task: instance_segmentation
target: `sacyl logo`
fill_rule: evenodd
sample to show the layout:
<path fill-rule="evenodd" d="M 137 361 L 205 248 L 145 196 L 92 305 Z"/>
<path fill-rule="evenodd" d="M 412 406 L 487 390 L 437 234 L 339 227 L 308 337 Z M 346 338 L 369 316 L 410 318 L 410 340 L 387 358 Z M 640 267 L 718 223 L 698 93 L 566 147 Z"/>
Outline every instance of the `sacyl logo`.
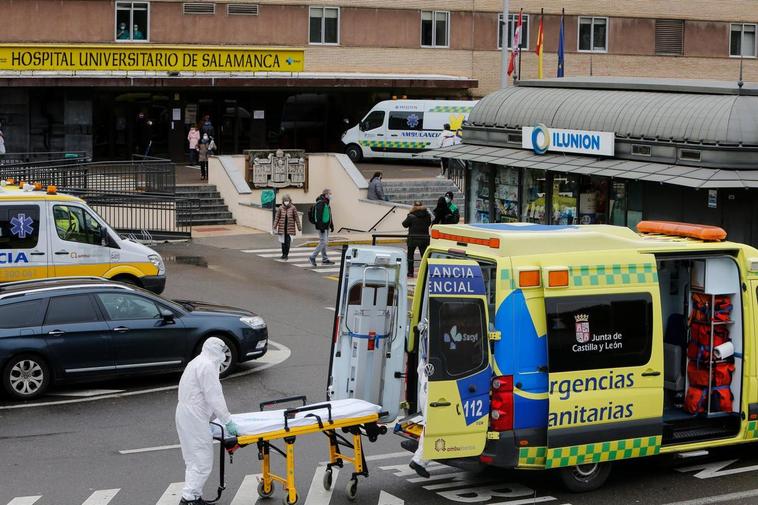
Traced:
<path fill-rule="evenodd" d="M 449 349 L 454 351 L 457 347 L 456 343 L 457 344 L 463 342 L 475 342 L 479 340 L 478 334 L 466 334 L 459 332 L 455 324 L 451 329 L 449 333 L 445 333 L 443 337 L 444 342 L 449 344 Z"/>

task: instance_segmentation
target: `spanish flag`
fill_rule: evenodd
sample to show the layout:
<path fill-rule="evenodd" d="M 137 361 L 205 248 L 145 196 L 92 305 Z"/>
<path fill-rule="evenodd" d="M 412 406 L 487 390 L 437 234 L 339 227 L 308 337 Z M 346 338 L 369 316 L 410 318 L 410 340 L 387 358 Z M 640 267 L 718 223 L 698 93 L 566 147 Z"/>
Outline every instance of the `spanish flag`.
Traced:
<path fill-rule="evenodd" d="M 543 79 L 543 40 L 544 36 L 543 27 L 544 10 L 542 10 L 539 25 L 536 44 L 536 51 L 538 63 L 538 79 Z"/>

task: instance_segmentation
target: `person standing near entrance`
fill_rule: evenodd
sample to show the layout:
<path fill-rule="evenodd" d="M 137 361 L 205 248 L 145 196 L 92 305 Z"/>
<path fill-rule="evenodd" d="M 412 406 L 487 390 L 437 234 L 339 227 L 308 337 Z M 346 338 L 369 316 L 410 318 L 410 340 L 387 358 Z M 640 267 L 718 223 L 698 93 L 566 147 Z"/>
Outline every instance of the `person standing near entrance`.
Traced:
<path fill-rule="evenodd" d="M 449 224 L 451 217 L 451 212 L 445 197 L 440 197 L 435 208 L 433 212 L 434 216 L 433 224 Z"/>
<path fill-rule="evenodd" d="M 381 183 L 382 176 L 382 172 L 377 170 L 372 177 L 369 182 L 367 195 L 367 199 L 372 200 L 379 200 L 386 201 L 387 199 L 384 192 L 382 182 Z"/>
<path fill-rule="evenodd" d="M 208 176 L 208 160 L 210 145 L 211 140 L 207 134 L 204 133 L 197 146 L 198 155 L 198 159 L 200 164 L 201 176 L 201 180 L 207 180 Z"/>
<path fill-rule="evenodd" d="M 189 143 L 190 161 L 190 166 L 196 166 L 197 164 L 198 154 L 197 147 L 200 140 L 200 133 L 198 129 L 195 125 L 192 125 L 188 134 L 187 139 Z"/>
<path fill-rule="evenodd" d="M 318 254 L 321 253 L 322 257 L 322 264 L 326 265 L 335 263 L 328 258 L 328 239 L 329 235 L 334 229 L 330 204 L 333 197 L 331 190 L 327 188 L 323 190 L 322 194 L 317 198 L 313 211 L 313 222 L 319 233 L 319 243 L 309 258 L 311 265 L 315 267 Z"/>
<path fill-rule="evenodd" d="M 430 242 L 429 235 L 429 229 L 431 225 L 431 216 L 426 207 L 419 201 L 415 201 L 406 219 L 402 222 L 402 226 L 409 229 L 407 240 L 407 259 L 408 271 L 407 276 L 410 278 L 414 277 L 414 266 L 415 250 L 418 249 L 422 258 Z"/>
<path fill-rule="evenodd" d="M 445 222 L 445 224 L 458 224 L 460 220 L 460 213 L 458 208 L 453 201 L 454 195 L 452 191 L 449 191 L 445 193 L 444 199 L 450 211 L 450 215 L 448 217 L 448 221 Z"/>
<path fill-rule="evenodd" d="M 447 123 L 443 125 L 443 131 L 441 135 L 441 148 L 449 147 L 455 145 L 456 134 L 451 130 L 450 124 Z M 444 178 L 446 175 L 449 162 L 448 158 L 440 158 L 441 168 L 441 173 L 436 177 L 440 178 Z"/>
<path fill-rule="evenodd" d="M 274 231 L 280 238 L 282 253 L 281 259 L 287 260 L 291 244 L 291 239 L 296 233 L 296 231 L 301 231 L 302 229 L 297 209 L 294 205 L 289 194 L 284 194 L 282 200 L 282 204 L 276 211 L 273 227 Z"/>
<path fill-rule="evenodd" d="M 204 115 L 203 122 L 200 128 L 200 135 L 205 135 L 207 134 L 210 138 L 215 137 L 215 130 L 212 123 L 209 115 Z"/>

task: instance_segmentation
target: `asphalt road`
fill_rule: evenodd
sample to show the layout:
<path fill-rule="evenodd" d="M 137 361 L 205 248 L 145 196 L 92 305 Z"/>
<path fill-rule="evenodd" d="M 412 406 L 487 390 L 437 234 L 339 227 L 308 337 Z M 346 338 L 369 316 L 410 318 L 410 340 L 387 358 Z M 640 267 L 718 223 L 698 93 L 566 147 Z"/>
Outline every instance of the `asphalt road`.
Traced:
<path fill-rule="evenodd" d="M 0 403 L 0 505 L 162 505 L 179 503 L 173 494 L 183 479 L 183 467 L 174 426 L 175 389 L 132 395 L 116 393 L 93 399 L 50 396 L 45 401 L 77 401 L 53 405 L 8 409 L 9 402 Z M 223 387 L 232 412 L 257 410 L 259 401 L 305 393 L 311 401 L 323 400 L 331 330 L 336 283 L 328 276 L 240 251 L 246 248 L 276 247 L 275 239 L 265 236 L 210 239 L 158 248 L 164 256 L 179 259 L 168 264 L 169 280 L 166 294 L 246 307 L 263 315 L 269 325 L 276 360 L 287 359 L 266 369 L 255 363 L 246 374 L 226 380 Z M 492 470 L 475 476 L 441 465 L 431 468 L 432 480 L 419 479 L 406 467 L 410 456 L 400 448 L 398 438 L 390 434 L 366 446 L 371 477 L 360 481 L 358 504 L 447 504 L 468 503 L 522 505 L 541 502 L 559 505 L 642 504 L 704 505 L 709 503 L 758 504 L 758 452 L 755 445 L 724 449 L 706 457 L 672 461 L 669 457 L 619 463 L 603 490 L 577 496 L 564 491 L 549 473 Z M 321 489 L 322 463 L 328 456 L 325 440 L 312 436 L 296 443 L 298 487 L 302 502 L 311 505 L 348 504 L 344 489 L 350 470 L 341 469 L 331 494 Z M 254 447 L 246 447 L 236 453 L 233 466 L 227 468 L 227 490 L 219 503 L 227 505 L 256 504 L 255 475 L 261 471 Z M 155 379 L 90 385 L 94 388 L 132 391 L 150 387 L 171 388 L 177 381 L 176 375 Z M 206 487 L 206 497 L 215 496 L 215 474 Z M 281 488 L 272 499 L 281 504 Z M 274 466 L 281 471 L 280 460 Z"/>

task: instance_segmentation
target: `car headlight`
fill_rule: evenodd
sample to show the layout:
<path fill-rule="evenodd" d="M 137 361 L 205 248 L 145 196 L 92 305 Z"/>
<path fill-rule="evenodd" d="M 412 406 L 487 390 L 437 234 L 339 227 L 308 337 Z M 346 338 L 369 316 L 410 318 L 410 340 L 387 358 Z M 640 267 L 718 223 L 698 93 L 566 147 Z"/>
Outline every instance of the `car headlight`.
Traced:
<path fill-rule="evenodd" d="M 242 323 L 254 329 L 258 330 L 266 328 L 266 324 L 263 318 L 258 316 L 254 316 L 250 317 L 241 317 L 240 320 Z"/>
<path fill-rule="evenodd" d="M 158 275 L 165 275 L 165 266 L 160 256 L 156 254 L 152 254 L 147 256 L 149 260 L 158 270 Z"/>

